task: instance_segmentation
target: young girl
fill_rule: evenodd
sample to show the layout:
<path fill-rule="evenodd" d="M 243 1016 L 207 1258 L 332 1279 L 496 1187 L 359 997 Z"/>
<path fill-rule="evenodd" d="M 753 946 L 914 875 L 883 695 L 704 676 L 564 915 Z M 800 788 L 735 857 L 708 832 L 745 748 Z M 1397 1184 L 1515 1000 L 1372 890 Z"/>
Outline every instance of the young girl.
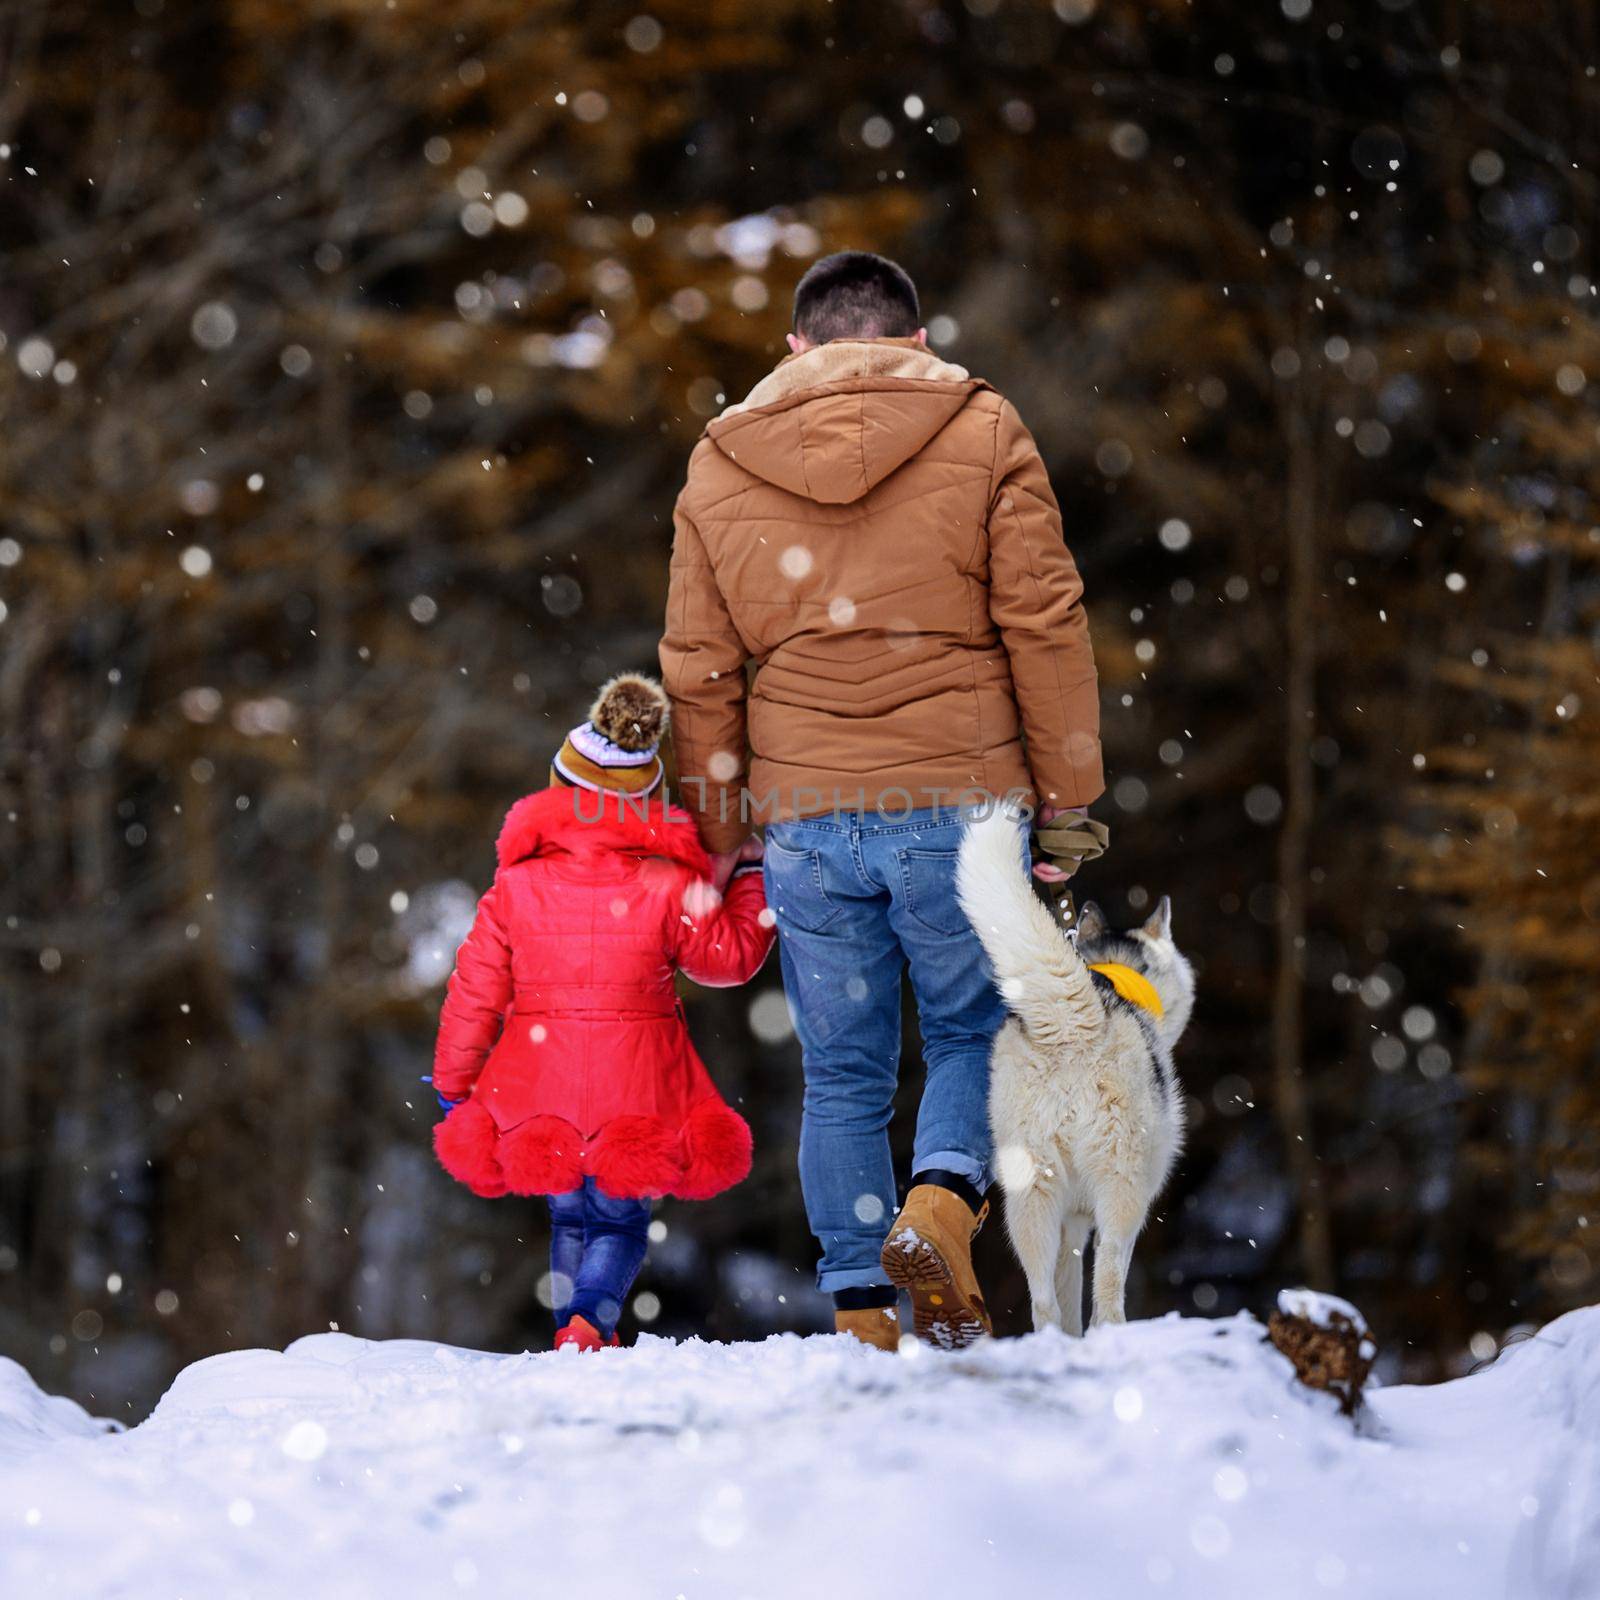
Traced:
<path fill-rule="evenodd" d="M 605 685 L 587 722 L 570 734 L 553 764 L 550 787 L 515 804 L 498 837 L 498 872 L 458 953 L 441 1018 L 432 1082 L 450 1114 L 435 1128 L 435 1150 L 444 1169 L 482 1196 L 547 1195 L 552 1219 L 551 1257 L 559 1346 L 616 1344 L 620 1312 L 645 1254 L 651 1201 L 660 1196 L 707 1199 L 745 1178 L 752 1158 L 749 1126 L 722 1100 L 692 1045 L 673 981 L 676 970 L 703 985 L 732 986 L 753 978 L 775 939 L 754 841 L 722 897 L 710 886 L 710 864 L 691 818 L 657 794 L 664 774 L 657 750 L 668 712 L 665 694 L 649 679 L 626 674 Z"/>

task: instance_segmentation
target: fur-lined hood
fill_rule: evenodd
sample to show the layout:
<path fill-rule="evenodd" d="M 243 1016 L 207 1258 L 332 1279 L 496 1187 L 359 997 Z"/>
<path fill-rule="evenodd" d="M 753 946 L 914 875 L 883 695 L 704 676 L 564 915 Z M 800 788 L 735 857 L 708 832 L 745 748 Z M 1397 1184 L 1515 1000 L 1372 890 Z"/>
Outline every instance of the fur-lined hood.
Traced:
<path fill-rule="evenodd" d="M 706 437 L 732 460 L 768 482 L 822 504 L 851 504 L 922 449 L 965 405 L 975 391 L 986 386 L 961 367 L 944 361 L 914 339 L 836 340 L 785 359 L 740 402 L 730 406 L 706 428 Z"/>
<path fill-rule="evenodd" d="M 554 787 L 525 796 L 510 809 L 497 840 L 497 863 L 502 869 L 536 856 L 557 852 L 610 851 L 644 857 L 661 857 L 679 863 L 703 878 L 710 878 L 710 863 L 694 822 L 687 813 L 656 795 L 648 799 L 576 789 Z"/>

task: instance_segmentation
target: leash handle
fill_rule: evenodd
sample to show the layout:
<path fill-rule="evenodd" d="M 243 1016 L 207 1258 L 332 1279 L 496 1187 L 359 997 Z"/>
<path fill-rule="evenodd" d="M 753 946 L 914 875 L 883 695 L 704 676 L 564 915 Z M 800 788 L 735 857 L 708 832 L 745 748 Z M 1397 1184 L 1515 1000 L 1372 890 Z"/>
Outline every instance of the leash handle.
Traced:
<path fill-rule="evenodd" d="M 1106 824 L 1084 816 L 1071 815 L 1056 818 L 1035 828 L 1033 838 L 1038 857 L 1048 860 L 1070 874 L 1082 863 L 1100 858 L 1109 847 L 1110 832 Z"/>
<path fill-rule="evenodd" d="M 1075 938 L 1077 910 L 1067 881 L 1084 862 L 1101 858 L 1109 847 L 1109 829 L 1106 824 L 1079 814 L 1054 819 L 1036 829 L 1031 840 L 1031 859 L 1035 862 L 1048 862 L 1066 874 L 1066 878 L 1051 882 L 1042 882 L 1061 927 Z"/>

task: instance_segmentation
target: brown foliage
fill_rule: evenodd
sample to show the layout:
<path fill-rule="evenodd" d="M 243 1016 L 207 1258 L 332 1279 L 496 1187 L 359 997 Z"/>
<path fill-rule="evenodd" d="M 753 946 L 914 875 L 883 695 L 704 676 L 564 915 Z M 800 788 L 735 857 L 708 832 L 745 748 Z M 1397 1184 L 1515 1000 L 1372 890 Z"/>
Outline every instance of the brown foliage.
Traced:
<path fill-rule="evenodd" d="M 1377 1353 L 1369 1334 L 1341 1312 L 1331 1312 L 1325 1325 L 1302 1315 L 1273 1311 L 1268 1320 L 1268 1339 L 1292 1363 L 1297 1379 L 1311 1389 L 1333 1393 L 1344 1416 L 1353 1416 L 1361 1405 L 1363 1392 Z"/>

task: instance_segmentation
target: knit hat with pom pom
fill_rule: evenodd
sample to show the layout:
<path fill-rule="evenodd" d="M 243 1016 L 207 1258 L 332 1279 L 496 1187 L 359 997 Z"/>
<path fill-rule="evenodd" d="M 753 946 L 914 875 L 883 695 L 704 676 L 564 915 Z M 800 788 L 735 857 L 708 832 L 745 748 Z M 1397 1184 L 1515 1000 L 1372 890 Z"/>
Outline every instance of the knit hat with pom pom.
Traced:
<path fill-rule="evenodd" d="M 595 791 L 613 791 L 631 795 L 648 795 L 660 785 L 665 771 L 657 751 L 668 717 L 668 699 L 660 685 L 642 674 L 621 674 L 603 685 L 586 722 L 570 732 L 552 764 L 551 783 Z"/>

